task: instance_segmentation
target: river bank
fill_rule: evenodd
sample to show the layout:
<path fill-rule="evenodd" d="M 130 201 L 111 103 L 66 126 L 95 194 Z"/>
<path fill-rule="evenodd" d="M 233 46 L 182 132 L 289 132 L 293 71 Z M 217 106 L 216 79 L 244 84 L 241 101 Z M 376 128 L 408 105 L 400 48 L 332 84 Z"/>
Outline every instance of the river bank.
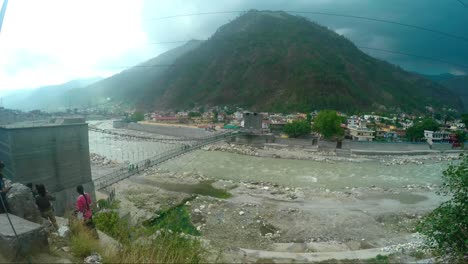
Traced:
<path fill-rule="evenodd" d="M 339 190 L 309 186 L 299 187 L 284 185 L 268 181 L 254 181 L 222 180 L 210 177 L 198 171 L 181 169 L 177 171 L 160 168 L 150 168 L 141 174 L 113 185 L 122 208 L 130 215 L 133 221 L 139 222 L 153 218 L 156 212 L 170 208 L 187 199 L 194 198 L 185 204 L 190 213 L 192 222 L 205 240 L 226 252 L 229 261 L 243 261 L 241 256 L 246 249 L 252 250 L 301 253 L 340 252 L 374 249 L 378 252 L 389 253 L 401 251 L 401 245 L 418 245 L 419 238 L 414 232 L 414 226 L 423 216 L 441 203 L 443 199 L 435 194 L 436 184 L 402 185 L 398 187 L 379 186 L 367 187 L 361 186 L 344 188 Z M 222 190 L 229 193 L 230 197 L 220 198 L 213 194 L 213 190 Z"/>

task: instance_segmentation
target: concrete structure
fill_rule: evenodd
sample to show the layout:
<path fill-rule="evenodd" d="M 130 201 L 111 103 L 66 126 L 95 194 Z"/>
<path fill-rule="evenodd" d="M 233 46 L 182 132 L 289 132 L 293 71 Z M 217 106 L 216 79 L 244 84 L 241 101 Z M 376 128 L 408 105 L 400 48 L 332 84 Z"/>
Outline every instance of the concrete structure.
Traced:
<path fill-rule="evenodd" d="M 243 115 L 244 125 L 244 129 L 255 130 L 261 130 L 262 128 L 262 126 L 263 116 L 257 113 L 251 112 L 245 112 Z"/>
<path fill-rule="evenodd" d="M 10 214 L 9 215 L 18 237 L 17 238 L 7 218 L 6 214 L 0 214 L 0 255 L 5 260 L 11 262 L 32 254 L 48 250 L 48 234 L 44 226 L 31 222 L 14 215 Z"/>
<path fill-rule="evenodd" d="M 30 182 L 35 184 L 42 183 L 57 199 L 54 203 L 56 214 L 61 215 L 68 210 L 73 210 L 74 202 L 77 196 L 76 185 L 83 185 L 86 191 L 94 196 L 94 186 L 91 176 L 88 136 L 88 124 L 80 122 L 74 124 L 72 120 L 67 120 L 63 125 L 49 124 L 37 127 L 20 127 L 10 126 L 0 128 L 0 158 L 5 164 L 4 175 L 13 181 L 25 184 Z"/>

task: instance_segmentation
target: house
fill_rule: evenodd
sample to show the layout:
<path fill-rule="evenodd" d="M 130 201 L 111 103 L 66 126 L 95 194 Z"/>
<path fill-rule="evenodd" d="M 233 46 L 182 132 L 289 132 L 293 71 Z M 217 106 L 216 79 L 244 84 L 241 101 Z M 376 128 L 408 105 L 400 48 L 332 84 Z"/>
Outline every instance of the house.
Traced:
<path fill-rule="evenodd" d="M 452 133 L 445 131 L 435 131 L 424 130 L 424 139 L 430 144 L 434 143 L 438 143 L 449 142 L 450 140 L 450 136 Z"/>
<path fill-rule="evenodd" d="M 375 138 L 374 134 L 374 130 L 369 129 L 366 127 L 366 123 L 365 121 L 361 121 L 359 125 L 360 126 L 348 126 L 349 132 L 350 137 L 354 140 L 361 141 L 371 141 Z"/>
<path fill-rule="evenodd" d="M 355 127 L 359 126 L 359 120 L 357 116 L 350 116 L 352 117 L 348 118 L 347 122 L 347 126 L 350 127 Z"/>

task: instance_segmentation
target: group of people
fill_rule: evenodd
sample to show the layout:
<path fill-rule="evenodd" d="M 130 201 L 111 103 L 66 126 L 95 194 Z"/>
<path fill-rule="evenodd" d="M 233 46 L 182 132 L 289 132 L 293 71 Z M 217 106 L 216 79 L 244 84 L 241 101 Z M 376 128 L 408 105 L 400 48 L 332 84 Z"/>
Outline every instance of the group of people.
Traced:
<path fill-rule="evenodd" d="M 57 231 L 58 227 L 52 203 L 56 198 L 49 194 L 43 184 L 35 184 L 29 183 L 25 185 L 30 188 L 36 204 L 40 212 L 42 217 L 50 221 Z M 92 203 L 91 196 L 87 193 L 85 193 L 82 185 L 77 185 L 76 190 L 79 195 L 76 201 L 74 211 L 77 218 L 82 221 L 88 226 L 94 228 L 94 224 L 92 221 L 92 212 L 91 207 Z M 10 213 L 10 208 L 7 199 L 7 194 L 11 188 L 6 186 L 3 171 L 5 164 L 0 160 L 0 213 Z"/>

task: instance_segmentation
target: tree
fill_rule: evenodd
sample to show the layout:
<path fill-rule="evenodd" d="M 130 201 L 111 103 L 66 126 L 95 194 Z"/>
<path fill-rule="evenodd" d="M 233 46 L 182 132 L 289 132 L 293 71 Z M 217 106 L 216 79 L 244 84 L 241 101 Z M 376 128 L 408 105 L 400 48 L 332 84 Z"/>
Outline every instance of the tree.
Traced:
<path fill-rule="evenodd" d="M 467 136 L 466 132 L 459 130 L 455 132 L 456 136 L 456 137 L 458 141 L 458 142 L 463 143 L 467 140 Z"/>
<path fill-rule="evenodd" d="M 319 133 L 325 137 L 325 138 L 340 137 L 344 136 L 344 131 L 342 127 L 341 128 L 342 118 L 337 115 L 336 111 L 330 110 L 323 110 L 318 113 L 314 120 L 313 130 Z"/>
<path fill-rule="evenodd" d="M 144 120 L 144 116 L 143 112 L 137 111 L 135 112 L 131 115 L 130 120 L 133 122 L 143 121 Z"/>
<path fill-rule="evenodd" d="M 304 120 L 297 120 L 290 123 L 288 123 L 284 126 L 283 131 L 286 134 L 291 137 L 298 137 L 306 135 L 310 135 L 311 129 L 310 123 L 306 123 L 308 122 Z"/>
<path fill-rule="evenodd" d="M 188 116 L 191 118 L 193 117 L 197 117 L 201 116 L 201 113 L 197 112 L 189 112 Z"/>
<path fill-rule="evenodd" d="M 217 123 L 218 121 L 218 113 L 219 115 L 218 111 L 214 110 L 213 113 L 213 123 Z"/>
<path fill-rule="evenodd" d="M 426 246 L 431 249 L 438 256 L 444 257 L 450 263 L 464 263 L 468 255 L 468 174 L 468 155 L 460 154 L 461 161 L 459 165 L 450 165 L 443 173 L 443 183 L 438 193 L 445 196 L 450 199 L 443 203 L 437 208 L 426 216 L 421 223 L 418 224 L 417 231 L 423 234 L 427 237 Z"/>
<path fill-rule="evenodd" d="M 307 122 L 310 124 L 312 121 L 312 115 L 309 113 L 307 113 L 306 118 Z"/>
<path fill-rule="evenodd" d="M 462 114 L 461 119 L 463 123 L 464 123 L 466 128 L 468 128 L 468 113 L 464 114 Z"/>
<path fill-rule="evenodd" d="M 423 138 L 424 136 L 424 130 L 434 131 L 438 131 L 439 129 L 439 125 L 435 120 L 427 118 L 414 124 L 413 126 L 407 129 L 406 133 L 406 137 L 411 141 L 417 141 Z"/>

